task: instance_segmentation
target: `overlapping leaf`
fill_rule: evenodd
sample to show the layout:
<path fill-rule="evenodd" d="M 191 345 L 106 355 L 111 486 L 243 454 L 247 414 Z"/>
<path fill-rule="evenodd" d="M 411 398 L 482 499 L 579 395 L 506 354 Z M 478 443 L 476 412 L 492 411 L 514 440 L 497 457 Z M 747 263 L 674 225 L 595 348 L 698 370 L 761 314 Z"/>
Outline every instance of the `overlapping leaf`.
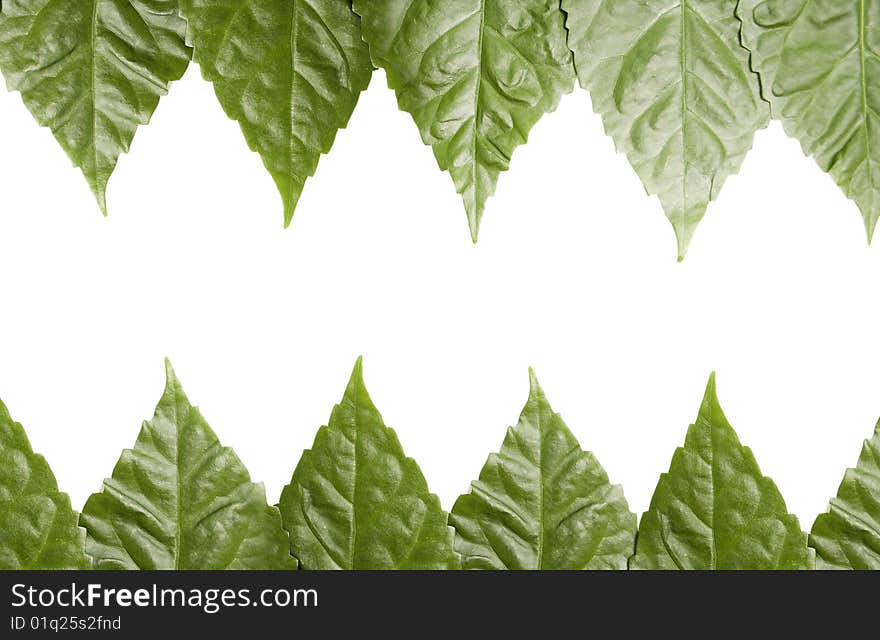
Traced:
<path fill-rule="evenodd" d="M 848 469 L 836 497 L 831 500 L 828 512 L 819 516 L 815 522 L 810 537 L 810 544 L 816 551 L 818 569 L 840 569 L 875 570 L 880 569 L 880 424 L 878 424 L 873 437 L 865 442 L 856 468 Z"/>
<path fill-rule="evenodd" d="M 698 570 L 773 569 L 812 569 L 812 558 L 796 517 L 788 513 L 783 499 L 773 481 L 762 475 L 751 451 L 740 443 L 719 405 L 713 375 L 709 383 L 696 423 L 689 428 L 684 446 L 675 452 L 669 472 L 662 475 L 654 493 L 649 510 L 640 521 L 636 552 L 629 566 L 634 569 L 694 569 Z"/>
<path fill-rule="evenodd" d="M 510 429 L 500 453 L 491 455 L 470 493 L 459 498 L 448 520 L 414 461 L 405 456 L 393 431 L 384 425 L 365 389 L 359 360 L 343 399 L 300 461 L 277 509 L 266 504 L 263 486 L 253 484 L 234 452 L 222 447 L 198 411 L 190 405 L 169 365 L 167 385 L 153 420 L 144 424 L 134 449 L 125 451 L 102 492 L 91 496 L 78 520 L 43 458 L 33 453 L 24 431 L 0 403 L 0 569 L 295 569 L 291 548 L 308 569 L 512 569 L 622 569 L 628 564 L 630 569 L 812 569 L 814 552 L 772 481 L 762 475 L 750 450 L 742 446 L 719 406 L 712 376 L 696 422 L 659 483 L 636 536 L 635 521 L 618 486 L 612 486 L 593 455 L 583 452 L 559 416 L 554 413 L 532 373 L 530 398 L 517 425 Z M 880 569 L 880 423 L 854 469 L 849 469 L 828 511 L 817 519 L 809 540 L 823 569 Z"/>
<path fill-rule="evenodd" d="M 486 200 L 494 193 L 499 174 L 507 170 L 514 149 L 525 142 L 530 131 L 543 114 L 555 109 L 562 95 L 570 91 L 574 81 L 559 0 L 354 0 L 354 10 L 362 17 L 364 38 L 369 45 L 374 63 L 386 71 L 389 86 L 396 91 L 400 108 L 412 114 L 425 143 L 432 146 L 440 168 L 450 172 L 459 193 L 463 196 L 472 235 L 476 239 Z"/>
<path fill-rule="evenodd" d="M 246 469 L 231 449 L 223 447 L 197 409 L 191 406 L 171 366 L 167 364 L 167 385 L 153 419 L 144 424 L 134 448 L 123 453 L 110 479 L 104 482 L 103 491 L 90 496 L 81 515 L 81 522 L 88 532 L 87 549 L 98 569 L 230 569 L 259 570 L 296 568 L 296 562 L 289 554 L 289 544 L 277 509 L 267 505 L 263 486 L 252 483 Z"/>
<path fill-rule="evenodd" d="M 0 401 L 0 570 L 66 570 L 90 568 L 91 564 L 85 553 L 85 531 L 78 527 L 76 512 L 72 509 L 68 496 L 58 490 L 55 478 L 45 459 L 33 451 L 22 426 L 12 420 L 5 406 Z"/>
<path fill-rule="evenodd" d="M 178 14 L 178 0 L 4 0 L 0 14 L 0 65 L 10 89 L 20 91 L 25 104 L 40 124 L 49 127 L 74 164 L 82 170 L 102 210 L 106 215 L 106 188 L 119 156 L 128 150 L 139 125 L 146 124 L 172 81 L 180 79 L 187 67 L 191 54 L 183 39 L 185 24 Z"/>
<path fill-rule="evenodd" d="M 634 549 L 636 532 L 636 517 L 629 509 L 621 488 L 610 483 L 604 470 L 592 454 L 582 451 L 576 439 L 558 414 L 554 413 L 534 374 L 530 372 L 531 391 L 529 399 L 517 425 L 509 430 L 500 453 L 491 455 L 470 492 L 457 500 L 450 514 L 450 522 L 456 530 L 456 550 L 461 554 L 463 569 L 530 569 L 534 570 L 625 569 Z"/>
<path fill-rule="evenodd" d="M 562 0 L 579 81 L 592 95 L 594 109 L 602 115 L 605 127 L 621 151 L 625 152 L 650 194 L 657 194 L 677 234 L 680 259 L 685 255 L 694 231 L 729 176 L 737 172 L 751 146 L 755 132 L 767 124 L 770 109 L 760 96 L 758 79 L 749 69 L 748 54 L 739 44 L 739 24 L 734 14 L 737 0 Z"/>
<path fill-rule="evenodd" d="M 312 448 L 304 453 L 294 472 L 291 482 L 284 490 L 279 505 L 291 544 L 305 569 L 456 569 L 460 564 L 453 548 L 453 532 L 436 496 L 430 494 L 425 480 L 415 461 L 406 457 L 394 431 L 385 426 L 365 387 L 359 359 L 341 403 L 333 410 L 328 425 L 319 430 Z"/>
<path fill-rule="evenodd" d="M 213 83 L 217 97 L 227 114 L 238 122 L 251 149 L 258 152 L 277 185 L 283 199 L 285 224 L 289 224 L 307 179 L 315 173 L 321 155 L 329 151 L 339 129 L 347 125 L 361 93 L 368 85 L 372 72 L 368 50 L 361 37 L 359 21 L 347 0 L 181 0 L 181 8 L 188 21 L 187 39 L 194 47 L 194 56 L 205 78 Z"/>
<path fill-rule="evenodd" d="M 786 131 L 801 142 L 804 152 L 815 160 L 860 207 L 869 237 L 873 236 L 880 213 L 880 0 L 741 0 L 736 11 L 742 23 L 742 43 L 752 52 L 752 65 L 759 72 L 765 98 L 771 102 L 775 116 L 781 119 Z"/>

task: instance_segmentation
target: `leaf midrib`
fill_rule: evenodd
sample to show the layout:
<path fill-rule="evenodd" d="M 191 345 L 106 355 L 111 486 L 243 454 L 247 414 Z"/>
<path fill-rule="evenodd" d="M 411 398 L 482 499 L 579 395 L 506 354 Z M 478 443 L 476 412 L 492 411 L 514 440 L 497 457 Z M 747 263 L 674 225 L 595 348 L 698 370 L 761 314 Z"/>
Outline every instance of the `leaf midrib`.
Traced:
<path fill-rule="evenodd" d="M 865 160 L 869 190 L 880 188 L 874 181 L 873 174 L 871 170 L 873 163 L 870 146 L 869 120 L 872 109 L 868 103 L 867 68 L 867 37 L 866 0 L 859 0 L 858 27 L 858 40 L 853 46 L 835 65 L 836 68 L 841 64 L 847 55 L 852 52 L 853 48 L 858 48 L 859 54 L 861 101 L 865 146 Z M 804 0 L 800 9 L 789 24 L 780 47 L 780 51 L 787 48 L 790 37 L 794 30 L 795 25 L 801 20 L 810 1 Z M 814 97 L 809 102 L 811 107 Z M 773 69 L 774 77 L 777 69 Z M 833 73 L 833 68 L 828 74 Z"/>
<path fill-rule="evenodd" d="M 539 530 L 539 536 L 537 546 L 537 559 L 536 570 L 543 570 L 543 559 L 545 540 L 545 527 L 547 519 L 545 512 L 545 502 L 546 504 L 544 473 L 544 451 L 545 437 L 543 425 L 543 416 L 539 408 L 537 419 L 537 424 L 540 441 L 538 456 L 539 494 L 539 512 L 541 520 Z"/>
<path fill-rule="evenodd" d="M 290 45 L 291 48 L 290 91 L 289 125 L 288 136 L 288 159 L 295 158 L 294 127 L 296 104 L 296 85 L 298 58 L 298 9 L 300 4 L 300 0 L 291 0 L 291 8 Z M 287 169 L 291 172 L 288 176 L 288 186 L 289 190 L 288 197 L 292 199 L 294 196 L 293 175 L 292 166 Z"/>
<path fill-rule="evenodd" d="M 475 219 L 472 224 L 475 229 L 478 224 L 480 216 L 478 210 L 480 201 L 478 179 L 478 167 L 479 163 L 477 155 L 478 146 L 479 126 L 481 119 L 481 97 L 483 73 L 485 17 L 486 0 L 481 0 L 478 18 L 479 22 L 479 27 L 477 44 L 478 62 L 474 102 L 474 113 L 472 147 L 472 162 L 471 167 L 474 193 L 473 200 L 473 215 Z"/>
<path fill-rule="evenodd" d="M 683 162 L 682 173 L 682 215 L 686 218 L 688 208 L 687 187 L 688 164 L 687 157 L 687 122 L 689 109 L 687 103 L 688 96 L 687 91 L 687 50 L 686 41 L 687 37 L 686 20 L 686 13 L 688 8 L 685 0 L 681 0 L 680 55 L 681 81 L 681 92 L 682 96 L 681 100 L 682 122 L 681 130 Z"/>
<path fill-rule="evenodd" d="M 175 462 L 177 493 L 176 508 L 177 506 L 176 528 L 175 547 L 174 564 L 175 570 L 180 570 L 180 565 L 182 538 L 182 528 L 181 524 L 183 512 L 182 499 L 181 465 L 180 448 L 181 439 L 180 434 L 181 427 L 178 418 L 176 396 L 177 394 L 175 389 L 173 408 L 173 423 L 175 427 Z"/>
<path fill-rule="evenodd" d="M 716 570 L 718 553 L 717 548 L 716 524 L 717 504 L 718 497 L 716 488 L 717 484 L 716 477 L 716 463 L 715 454 L 716 450 L 715 439 L 715 427 L 711 424 L 707 424 L 710 431 L 710 458 L 711 480 L 712 507 L 711 522 L 711 557 L 710 570 Z"/>
<path fill-rule="evenodd" d="M 867 29 L 866 10 L 866 4 L 865 0 L 859 0 L 859 42 L 860 64 L 860 76 L 862 95 L 863 120 L 866 164 L 866 168 L 869 188 L 873 190 L 877 188 L 872 171 L 872 159 L 870 145 L 870 131 L 869 126 L 870 110 L 867 97 L 867 63 L 866 56 L 867 44 L 866 33 Z"/>
<path fill-rule="evenodd" d="M 97 41 L 98 19 L 98 11 L 100 0 L 93 0 L 91 29 L 90 50 L 89 52 L 91 65 L 91 102 L 90 104 L 92 112 L 92 136 L 91 147 L 93 162 L 94 179 L 97 187 L 98 178 L 97 135 L 98 120 L 97 111 Z"/>
<path fill-rule="evenodd" d="M 357 505 L 359 504 L 358 495 L 359 480 L 358 476 L 359 468 L 358 460 L 360 453 L 359 443 L 360 427 L 358 410 L 360 406 L 360 390 L 358 390 L 355 405 L 354 403 L 355 416 L 355 420 L 353 440 L 354 451 L 352 476 L 354 480 L 354 484 L 352 492 L 352 523 L 348 557 L 349 565 L 348 570 L 354 570 L 356 566 L 356 561 L 358 530 L 358 522 L 357 524 L 358 512 Z"/>

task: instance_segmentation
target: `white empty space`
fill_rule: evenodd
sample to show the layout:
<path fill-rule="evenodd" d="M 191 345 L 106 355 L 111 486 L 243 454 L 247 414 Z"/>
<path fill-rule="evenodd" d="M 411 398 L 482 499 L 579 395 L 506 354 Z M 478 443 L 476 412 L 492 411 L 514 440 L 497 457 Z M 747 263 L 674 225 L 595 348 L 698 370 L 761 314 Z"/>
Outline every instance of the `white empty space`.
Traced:
<path fill-rule="evenodd" d="M 535 127 L 528 145 L 519 149 L 488 208 L 479 245 L 471 245 L 462 202 L 377 71 L 347 128 L 308 185 L 291 228 L 283 230 L 280 199 L 268 174 L 193 66 L 160 105 L 150 126 L 141 129 L 109 185 L 109 219 L 102 218 L 84 181 L 47 130 L 38 127 L 16 94 L 0 94 L 0 396 L 79 507 L 111 472 L 122 448 L 133 444 L 142 420 L 150 417 L 163 388 L 163 357 L 170 357 L 191 399 L 275 501 L 298 459 L 341 396 L 357 355 L 364 354 L 366 381 L 375 401 L 448 509 L 479 471 L 527 400 L 529 365 L 585 449 L 593 450 L 638 513 L 645 511 L 657 480 L 696 415 L 709 372 L 717 370 L 720 398 L 730 420 L 807 530 L 828 501 L 880 415 L 880 247 L 868 248 L 859 211 L 776 124 L 759 134 L 740 174 L 730 180 L 698 231 L 686 262 L 677 264 L 673 233 L 656 199 L 646 196 L 632 169 L 606 136 L 585 92 L 576 91 Z"/>

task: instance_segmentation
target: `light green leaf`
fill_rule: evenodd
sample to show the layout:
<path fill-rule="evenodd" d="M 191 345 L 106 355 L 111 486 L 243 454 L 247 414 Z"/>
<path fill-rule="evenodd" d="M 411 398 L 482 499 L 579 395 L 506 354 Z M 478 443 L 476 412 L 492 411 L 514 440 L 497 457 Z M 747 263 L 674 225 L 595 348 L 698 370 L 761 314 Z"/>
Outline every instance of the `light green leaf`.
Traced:
<path fill-rule="evenodd" d="M 572 90 L 574 80 L 559 0 L 354 0 L 354 10 L 363 18 L 363 31 L 375 64 L 386 71 L 389 87 L 397 92 L 399 106 L 413 116 L 425 144 L 431 145 L 440 168 L 450 172 L 457 189 L 462 195 L 475 242 L 486 201 L 494 193 L 499 174 L 507 170 L 514 148 L 526 142 L 529 132 L 542 115 L 556 108 L 562 95 Z"/>
<path fill-rule="evenodd" d="M 629 509 L 621 488 L 610 483 L 604 470 L 592 454 L 582 451 L 576 439 L 558 414 L 554 413 L 534 374 L 530 372 L 531 390 L 529 399 L 517 425 L 509 429 L 500 453 L 491 455 L 470 492 L 457 500 L 450 515 L 450 522 L 456 531 L 456 550 L 461 554 L 463 569 L 537 569 L 542 570 L 625 569 L 634 549 L 636 532 L 636 517 Z"/>
<path fill-rule="evenodd" d="M 736 13 L 742 22 L 742 42 L 752 53 L 752 65 L 760 73 L 764 96 L 771 102 L 775 117 L 780 118 L 787 133 L 801 142 L 804 152 L 815 160 L 860 207 L 870 240 L 880 217 L 880 0 L 741 0 Z"/>
<path fill-rule="evenodd" d="M 828 512 L 820 515 L 815 522 L 810 537 L 810 546 L 816 550 L 818 569 L 842 569 L 873 570 L 880 569 L 880 423 L 878 423 L 872 438 L 865 442 L 856 468 L 847 470 L 836 497 L 831 500 Z"/>
<path fill-rule="evenodd" d="M 749 69 L 748 54 L 739 44 L 739 24 L 734 14 L 737 0 L 562 0 L 562 6 L 568 15 L 569 40 L 581 86 L 591 91 L 594 109 L 602 115 L 606 131 L 627 156 L 650 194 L 657 194 L 677 234 L 680 260 L 684 257 L 695 230 L 728 177 L 738 171 L 752 143 L 755 132 L 768 124 L 769 106 L 761 99 L 758 78 Z"/>
<path fill-rule="evenodd" d="M 111 477 L 104 482 L 103 491 L 92 495 L 83 509 L 80 522 L 88 531 L 87 550 L 95 559 L 97 569 L 118 569 L 259 570 L 296 568 L 296 562 L 289 554 L 289 544 L 277 509 L 267 505 L 263 486 L 251 482 L 248 472 L 232 450 L 223 447 L 198 410 L 191 406 L 170 364 L 166 363 L 167 385 L 153 419 L 144 423 L 134 449 L 124 451 Z"/>
<path fill-rule="evenodd" d="M 71 508 L 69 497 L 58 490 L 55 478 L 45 459 L 33 452 L 23 427 L 12 420 L 5 406 L 0 401 L 0 570 L 65 570 L 88 569 L 92 565 L 85 553 L 85 531 L 77 526 L 77 513 Z"/>
<path fill-rule="evenodd" d="M 127 152 L 139 125 L 147 123 L 172 81 L 179 79 L 188 67 L 190 52 L 183 40 L 185 24 L 178 14 L 177 0 L 4 0 L 0 17 L 0 65 L 10 90 L 20 91 L 25 104 L 40 124 L 49 127 L 74 164 L 82 170 L 105 216 L 107 183 L 121 154 Z"/>
<path fill-rule="evenodd" d="M 362 570 L 393 569 L 456 569 L 460 564 L 453 548 L 453 532 L 436 496 L 429 493 L 427 484 L 416 462 L 406 457 L 394 431 L 385 426 L 364 385 L 362 373 L 362 362 L 358 360 L 342 401 L 333 409 L 328 426 L 321 427 L 311 449 L 305 451 L 281 497 L 280 507 L 285 527 L 290 534 L 291 547 L 305 569 L 321 570 L 330 569 Z"/>
<path fill-rule="evenodd" d="M 750 449 L 742 446 L 719 406 L 713 375 L 710 380 L 696 423 L 689 428 L 684 446 L 674 454 L 669 472 L 662 475 L 654 493 L 649 510 L 643 516 L 640 524 L 635 555 L 630 564 L 631 569 L 759 570 L 782 569 L 811 569 L 813 564 L 806 538 L 795 516 L 788 513 L 783 499 L 772 480 L 762 475 Z"/>
<path fill-rule="evenodd" d="M 372 68 L 367 48 L 361 37 L 359 20 L 347 0 L 181 0 L 181 8 L 188 21 L 187 40 L 194 48 L 194 57 L 206 79 L 213 83 L 219 101 L 228 116 L 238 122 L 251 149 L 258 152 L 277 185 L 283 199 L 285 225 L 289 225 L 306 181 L 316 171 L 321 155 L 330 151 L 338 130 L 347 125 L 361 93 L 369 84 Z"/>

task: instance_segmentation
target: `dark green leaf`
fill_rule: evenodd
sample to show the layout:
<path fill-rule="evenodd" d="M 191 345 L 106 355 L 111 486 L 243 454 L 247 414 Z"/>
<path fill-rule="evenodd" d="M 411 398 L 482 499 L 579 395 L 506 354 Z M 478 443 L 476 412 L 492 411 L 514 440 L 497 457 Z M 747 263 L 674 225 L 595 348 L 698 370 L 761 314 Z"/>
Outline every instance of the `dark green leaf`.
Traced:
<path fill-rule="evenodd" d="M 494 192 L 500 172 L 507 171 L 514 148 L 525 143 L 531 129 L 542 115 L 555 109 L 563 94 L 570 92 L 575 82 L 558 0 L 523 0 L 499 2 L 490 0 L 354 0 L 354 9 L 363 18 L 363 32 L 375 63 L 386 71 L 389 86 L 396 91 L 400 108 L 412 114 L 425 143 L 432 146 L 440 168 L 450 172 L 459 193 L 463 195 L 472 235 L 475 241 L 486 201 Z"/>
<path fill-rule="evenodd" d="M 0 570 L 70 570 L 90 568 L 91 564 L 85 553 L 85 531 L 78 527 L 76 514 L 67 495 L 58 491 L 56 481 L 45 459 L 33 452 L 23 428 L 20 424 L 13 422 L 5 406 L 0 401 Z"/>
<path fill-rule="evenodd" d="M 321 427 L 310 450 L 305 451 L 281 497 L 280 508 L 293 551 L 306 569 L 458 569 L 459 561 L 453 549 L 453 532 L 436 496 L 429 493 L 426 481 L 414 460 L 406 457 L 394 431 L 385 426 L 365 387 L 359 359 L 340 405 L 334 407 L 328 426 Z"/>
<path fill-rule="evenodd" d="M 127 152 L 139 125 L 147 123 L 171 82 L 180 78 L 188 66 L 190 52 L 183 40 L 185 24 L 178 14 L 178 0 L 4 0 L 0 17 L 0 65 L 10 89 L 20 91 L 25 104 L 40 124 L 49 127 L 74 164 L 82 170 L 103 211 L 106 215 L 106 186 L 121 153 Z"/>
<path fill-rule="evenodd" d="M 545 569 L 550 570 L 625 569 L 634 549 L 637 517 L 630 512 L 621 488 L 610 483 L 604 470 L 592 454 L 582 451 L 576 439 L 558 414 L 554 413 L 534 374 L 530 372 L 531 390 L 530 397 L 517 425 L 509 429 L 500 453 L 491 455 L 470 492 L 458 499 L 450 515 L 450 522 L 456 530 L 456 550 L 461 554 L 463 569 Z"/>
<path fill-rule="evenodd" d="M 819 516 L 815 522 L 810 537 L 810 546 L 816 550 L 818 569 L 842 569 L 871 570 L 880 569 L 880 423 L 878 423 L 872 438 L 865 442 L 856 468 L 847 470 L 836 497 L 831 500 L 828 512 Z"/>
<path fill-rule="evenodd" d="M 123 453 L 110 479 L 104 482 L 103 492 L 92 495 L 84 507 L 81 522 L 88 532 L 87 550 L 95 559 L 97 569 L 168 569 L 213 570 L 226 569 L 259 570 L 296 568 L 296 562 L 289 554 L 289 544 L 277 509 L 267 505 L 263 486 L 251 482 L 248 472 L 232 450 L 222 446 L 197 409 L 191 406 L 170 364 L 166 364 L 167 385 L 153 419 L 144 424 L 134 448 Z"/>
<path fill-rule="evenodd" d="M 680 258 L 684 257 L 694 231 L 729 176 L 737 172 L 752 144 L 755 131 L 767 125 L 770 110 L 760 96 L 758 79 L 748 66 L 748 53 L 739 44 L 739 24 L 734 14 L 737 0 L 561 0 L 568 17 L 569 43 L 575 54 L 575 65 L 581 85 L 591 92 L 594 109 L 602 115 L 607 132 L 628 157 L 650 194 L 657 194 L 677 234 Z"/>
<path fill-rule="evenodd" d="M 689 428 L 684 446 L 674 454 L 669 472 L 661 476 L 650 505 L 640 524 L 635 555 L 629 566 L 634 569 L 756 570 L 812 568 L 812 559 L 796 516 L 788 513 L 783 499 L 772 480 L 762 475 L 750 449 L 741 445 L 719 404 L 712 375 L 696 423 Z"/>
<path fill-rule="evenodd" d="M 347 125 L 362 91 L 368 86 L 372 69 L 367 48 L 361 37 L 359 20 L 347 0 L 181 0 L 182 10 L 188 21 L 187 37 L 204 77 L 213 83 L 218 99 L 229 117 L 239 122 L 250 148 L 259 153 L 278 187 L 283 199 L 285 224 L 289 224 L 307 179 L 315 173 L 321 155 L 329 152 L 338 130 Z"/>

